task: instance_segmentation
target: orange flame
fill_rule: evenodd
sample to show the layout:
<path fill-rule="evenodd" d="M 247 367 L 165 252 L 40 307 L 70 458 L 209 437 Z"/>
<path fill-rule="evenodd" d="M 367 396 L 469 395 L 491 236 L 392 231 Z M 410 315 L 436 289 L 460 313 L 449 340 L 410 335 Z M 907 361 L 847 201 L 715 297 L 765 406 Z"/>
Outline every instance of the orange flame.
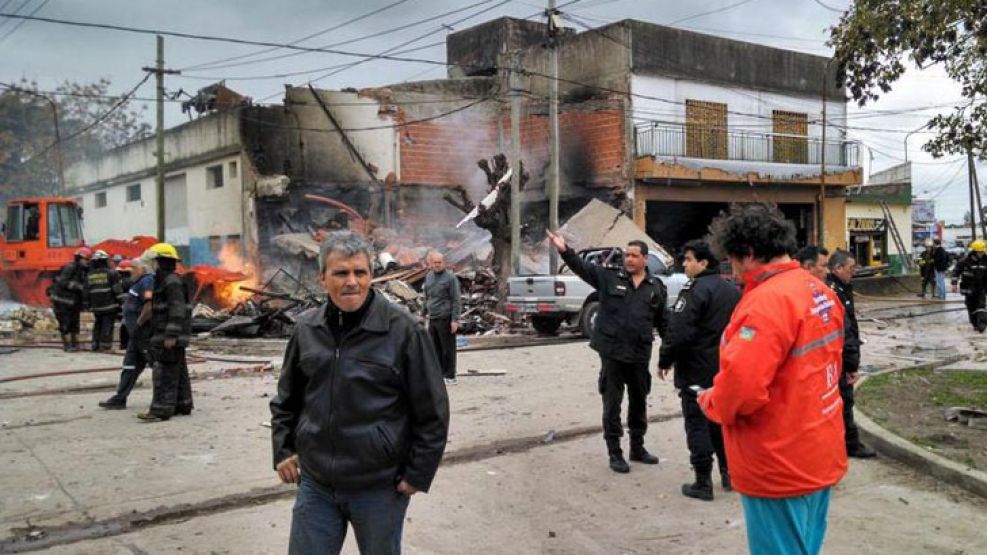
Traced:
<path fill-rule="evenodd" d="M 232 308 L 250 298 L 254 293 L 240 289 L 244 286 L 257 289 L 258 283 L 256 269 L 252 263 L 243 259 L 236 244 L 232 243 L 225 243 L 218 255 L 221 269 L 240 273 L 248 277 L 240 281 L 231 282 L 227 281 L 218 281 L 213 284 L 214 297 L 227 308 Z"/>

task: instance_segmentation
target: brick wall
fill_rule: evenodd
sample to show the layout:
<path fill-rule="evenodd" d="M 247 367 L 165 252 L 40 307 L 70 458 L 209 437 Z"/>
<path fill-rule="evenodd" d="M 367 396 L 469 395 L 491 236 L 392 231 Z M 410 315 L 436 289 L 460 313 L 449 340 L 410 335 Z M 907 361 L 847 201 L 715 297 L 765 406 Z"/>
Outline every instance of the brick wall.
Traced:
<path fill-rule="evenodd" d="M 475 181 L 483 175 L 476 165 L 478 159 L 491 157 L 498 152 L 496 117 L 488 114 L 480 118 L 449 118 L 411 124 L 405 127 L 401 141 L 401 180 L 406 183 L 437 185 L 461 185 Z M 559 124 L 562 174 L 573 184 L 596 186 L 611 186 L 622 183 L 625 151 L 623 110 L 612 103 L 608 106 L 561 111 Z M 547 115 L 538 114 L 525 117 L 520 126 L 523 158 L 534 182 L 538 181 L 538 173 L 547 161 L 549 152 Z M 510 130 L 509 115 L 500 120 L 505 141 L 509 146 Z"/>

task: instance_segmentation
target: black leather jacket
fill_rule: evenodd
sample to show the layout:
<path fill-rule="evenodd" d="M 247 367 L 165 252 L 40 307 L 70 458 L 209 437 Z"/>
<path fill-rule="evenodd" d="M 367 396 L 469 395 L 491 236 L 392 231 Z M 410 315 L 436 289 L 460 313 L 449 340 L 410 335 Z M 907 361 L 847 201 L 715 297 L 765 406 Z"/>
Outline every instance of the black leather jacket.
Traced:
<path fill-rule="evenodd" d="M 623 270 L 613 270 L 592 264 L 585 263 L 573 249 L 569 248 L 560 254 L 564 261 L 577 276 L 596 289 L 599 299 L 599 307 L 590 344 L 601 356 L 624 362 L 650 362 L 655 328 L 661 337 L 665 337 L 667 289 L 659 279 L 648 274 L 636 289 L 629 274 Z"/>
<path fill-rule="evenodd" d="M 706 271 L 691 280 L 682 288 L 669 316 L 668 331 L 663 339 L 660 351 L 659 368 L 669 368 L 675 366 L 674 385 L 680 389 L 695 385 L 705 388 L 711 387 L 713 380 L 719 369 L 719 355 L 720 339 L 740 298 L 740 292 L 736 286 L 728 282 L 715 271 Z"/>
<path fill-rule="evenodd" d="M 424 329 L 407 312 L 374 293 L 363 319 L 337 343 L 326 318 L 338 316 L 338 310 L 328 304 L 305 312 L 298 319 L 286 351 L 276 397 L 270 402 L 274 465 L 297 453 L 303 473 L 326 487 L 343 492 L 392 487 L 402 478 L 420 491 L 427 491 L 439 466 L 446 443 L 449 419 L 448 400 L 439 363 Z"/>

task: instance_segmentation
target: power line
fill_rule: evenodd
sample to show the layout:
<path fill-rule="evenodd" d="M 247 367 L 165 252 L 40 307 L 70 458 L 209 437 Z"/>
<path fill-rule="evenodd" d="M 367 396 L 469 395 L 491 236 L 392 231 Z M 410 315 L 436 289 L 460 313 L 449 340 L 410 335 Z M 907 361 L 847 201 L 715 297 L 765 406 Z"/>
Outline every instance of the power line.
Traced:
<path fill-rule="evenodd" d="M 18 13 L 31 1 L 29 0 L 23 0 L 23 2 L 13 10 L 13 13 Z M 0 27 L 6 26 L 7 22 L 8 21 L 2 21 L 4 22 L 0 22 Z M 6 7 L 6 5 L 10 3 L 9 1 L 3 6 Z"/>
<path fill-rule="evenodd" d="M 26 23 L 26 20 L 22 20 L 17 23 L 9 30 L 2 36 L 0 36 L 0 42 L 2 42 L 8 38 L 12 35 L 22 26 Z M 50 0 L 45 0 L 27 15 L 33 16 L 43 9 Z"/>
<path fill-rule="evenodd" d="M 447 62 L 434 60 L 387 55 L 378 55 L 324 48 L 317 48 L 266 41 L 261 41 L 212 35 L 205 35 L 181 32 L 98 23 L 75 21 L 44 17 L 19 15 L 10 13 L 0 13 L 0 17 L 4 17 L 12 19 L 34 21 L 77 27 L 109 30 L 141 34 L 169 36 L 177 38 L 257 46 L 276 47 L 306 52 L 325 53 L 352 57 L 372 59 L 385 59 L 394 61 L 409 62 L 448 66 Z"/>
<path fill-rule="evenodd" d="M 289 43 L 294 45 L 339 29 L 385 11 L 404 3 L 410 0 L 398 0 L 385 6 L 376 9 L 314 33 L 305 36 Z M 250 53 L 234 56 L 190 66 L 179 69 L 183 72 L 205 67 L 213 69 L 224 67 L 232 67 L 239 64 L 232 64 L 224 66 L 214 64 L 222 64 L 226 62 L 237 60 L 260 55 L 281 49 L 278 47 L 270 48 Z M 258 63 L 263 60 L 257 60 L 244 63 Z"/>
<path fill-rule="evenodd" d="M 737 7 L 753 2 L 755 0 L 739 0 L 741 1 L 716 9 L 707 11 L 673 21 L 666 25 L 672 26 L 694 19 L 695 19 L 724 12 Z"/>
<path fill-rule="evenodd" d="M 817 4 L 826 9 L 837 13 L 844 13 L 845 10 L 834 8 L 826 4 L 821 0 L 814 0 Z"/>
<path fill-rule="evenodd" d="M 417 21 L 381 31 L 361 36 L 357 38 L 324 45 L 320 48 L 333 48 L 397 32 L 468 10 L 481 5 L 490 3 L 495 0 L 483 0 L 476 3 Z M 292 52 L 292 53 L 232 64 L 220 65 L 212 65 L 205 67 L 201 64 L 192 68 L 201 69 L 221 69 L 271 61 L 305 54 L 306 53 Z"/>

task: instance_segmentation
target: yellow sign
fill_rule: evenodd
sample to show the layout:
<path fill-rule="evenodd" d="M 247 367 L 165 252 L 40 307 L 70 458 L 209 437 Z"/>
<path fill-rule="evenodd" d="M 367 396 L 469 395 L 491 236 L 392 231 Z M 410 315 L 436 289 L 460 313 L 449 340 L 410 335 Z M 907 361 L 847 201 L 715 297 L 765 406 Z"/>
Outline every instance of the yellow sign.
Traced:
<path fill-rule="evenodd" d="M 848 218 L 848 231 L 863 231 L 870 232 L 877 231 L 883 228 L 884 220 L 875 218 Z"/>

